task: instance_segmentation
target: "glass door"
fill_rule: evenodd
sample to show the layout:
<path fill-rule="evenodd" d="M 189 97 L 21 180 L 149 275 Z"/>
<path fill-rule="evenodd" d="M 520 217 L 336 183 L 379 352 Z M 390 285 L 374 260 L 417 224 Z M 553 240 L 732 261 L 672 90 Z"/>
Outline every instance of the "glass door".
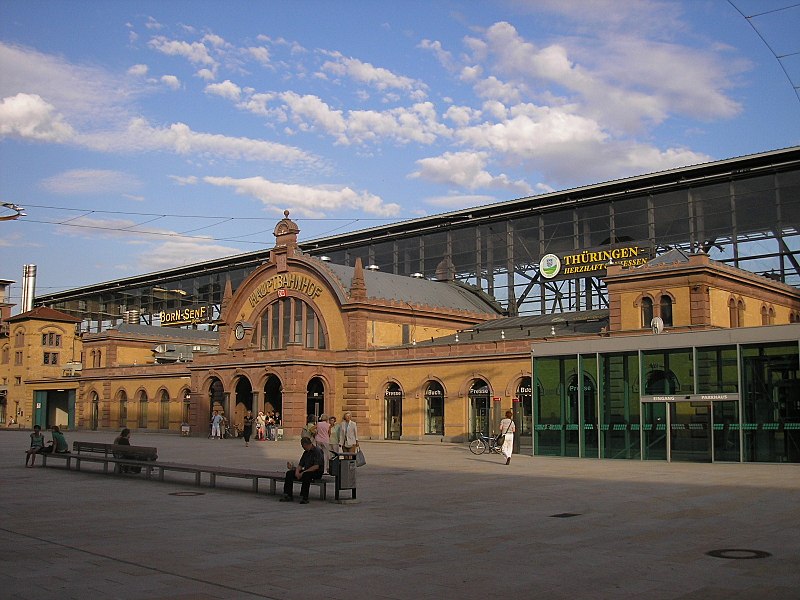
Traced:
<path fill-rule="evenodd" d="M 652 403 L 642 403 L 642 458 L 645 460 L 667 460 L 667 437 L 666 408 L 664 402 L 656 402 Z"/>
<path fill-rule="evenodd" d="M 709 402 L 702 402 L 684 401 L 682 402 L 669 402 L 670 418 L 670 460 L 677 462 L 712 462 L 711 407 Z"/>

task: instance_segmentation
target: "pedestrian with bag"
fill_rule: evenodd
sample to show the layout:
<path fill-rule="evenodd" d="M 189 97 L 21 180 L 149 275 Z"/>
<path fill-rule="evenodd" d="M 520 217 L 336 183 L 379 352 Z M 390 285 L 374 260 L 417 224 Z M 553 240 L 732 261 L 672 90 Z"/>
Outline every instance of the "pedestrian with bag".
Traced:
<path fill-rule="evenodd" d="M 501 452 L 506 458 L 506 465 L 509 465 L 513 451 L 513 442 L 515 430 L 515 424 L 513 420 L 513 413 L 510 409 L 505 412 L 505 418 L 500 421 L 500 429 L 502 437 L 502 447 Z"/>

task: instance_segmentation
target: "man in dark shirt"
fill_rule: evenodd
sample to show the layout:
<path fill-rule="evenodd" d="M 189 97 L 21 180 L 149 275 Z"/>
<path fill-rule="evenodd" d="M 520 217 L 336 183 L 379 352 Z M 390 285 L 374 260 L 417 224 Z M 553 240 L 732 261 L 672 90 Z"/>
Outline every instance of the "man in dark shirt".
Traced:
<path fill-rule="evenodd" d="M 289 502 L 293 501 L 293 482 L 298 479 L 302 481 L 301 490 L 301 504 L 308 504 L 308 500 L 310 485 L 311 481 L 322 477 L 324 470 L 324 456 L 322 450 L 314 445 L 310 438 L 302 437 L 301 442 L 304 451 L 300 459 L 299 463 L 296 468 L 290 463 L 287 464 L 288 470 L 285 475 L 284 492 L 283 496 L 280 501 L 285 502 Z"/>

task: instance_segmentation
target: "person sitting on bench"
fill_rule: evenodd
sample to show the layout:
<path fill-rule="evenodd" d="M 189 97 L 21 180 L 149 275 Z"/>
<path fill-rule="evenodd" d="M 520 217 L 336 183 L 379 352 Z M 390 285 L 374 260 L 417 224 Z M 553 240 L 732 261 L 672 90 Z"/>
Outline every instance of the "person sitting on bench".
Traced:
<path fill-rule="evenodd" d="M 287 463 L 288 470 L 286 473 L 284 483 L 284 493 L 280 501 L 285 502 L 289 502 L 293 501 L 293 485 L 295 480 L 302 480 L 301 493 L 301 504 L 307 504 L 311 481 L 321 478 L 324 472 L 324 456 L 322 450 L 314 445 L 313 441 L 308 437 L 301 437 L 301 444 L 304 451 L 296 468 L 292 463 Z"/>
<path fill-rule="evenodd" d="M 124 428 L 120 433 L 120 434 L 114 441 L 114 445 L 125 445 L 130 446 L 130 428 Z M 120 465 L 119 470 L 124 473 L 126 472 L 141 473 L 141 467 Z M 117 458 L 127 458 L 132 457 L 123 452 L 118 451 L 113 454 Z"/>
<path fill-rule="evenodd" d="M 27 450 L 26 463 L 26 467 L 33 467 L 35 462 L 36 455 L 44 450 L 44 436 L 41 431 L 41 427 L 38 424 L 34 426 L 33 431 L 30 435 L 31 441 L 29 450 Z"/>
<path fill-rule="evenodd" d="M 50 453 L 52 452 L 60 454 L 66 454 L 70 453 L 69 446 L 64 435 L 60 430 L 59 426 L 55 425 L 52 428 L 52 442 L 50 446 L 43 451 Z"/>

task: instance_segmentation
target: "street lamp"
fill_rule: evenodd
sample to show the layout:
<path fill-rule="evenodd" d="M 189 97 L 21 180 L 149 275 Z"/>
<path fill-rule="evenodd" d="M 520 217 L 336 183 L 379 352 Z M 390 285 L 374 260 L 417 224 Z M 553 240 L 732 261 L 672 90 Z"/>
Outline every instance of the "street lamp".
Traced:
<path fill-rule="evenodd" d="M 12 203 L 4 202 L 0 204 L 4 208 L 14 212 L 14 214 L 6 215 L 0 215 L 0 221 L 15 220 L 22 216 L 27 216 L 23 207 L 17 205 Z"/>

